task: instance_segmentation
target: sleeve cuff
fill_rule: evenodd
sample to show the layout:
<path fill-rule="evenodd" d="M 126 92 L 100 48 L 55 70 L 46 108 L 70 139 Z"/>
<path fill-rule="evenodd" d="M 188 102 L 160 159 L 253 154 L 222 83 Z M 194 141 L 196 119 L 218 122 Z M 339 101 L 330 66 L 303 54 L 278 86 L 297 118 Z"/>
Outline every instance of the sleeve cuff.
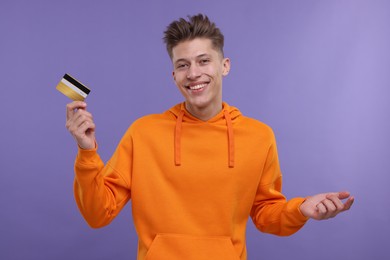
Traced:
<path fill-rule="evenodd" d="M 303 224 L 309 220 L 309 217 L 304 216 L 300 210 L 300 207 L 302 203 L 306 200 L 306 198 L 298 197 L 290 200 L 289 204 L 290 208 L 294 214 L 294 216 L 298 222 L 300 222 Z"/>
<path fill-rule="evenodd" d="M 78 147 L 78 151 L 76 159 L 77 163 L 86 164 L 90 164 L 91 162 L 95 162 L 100 160 L 100 158 L 97 152 L 98 148 L 98 146 L 96 142 L 95 144 L 95 148 L 91 149 L 85 149 L 79 146 Z"/>

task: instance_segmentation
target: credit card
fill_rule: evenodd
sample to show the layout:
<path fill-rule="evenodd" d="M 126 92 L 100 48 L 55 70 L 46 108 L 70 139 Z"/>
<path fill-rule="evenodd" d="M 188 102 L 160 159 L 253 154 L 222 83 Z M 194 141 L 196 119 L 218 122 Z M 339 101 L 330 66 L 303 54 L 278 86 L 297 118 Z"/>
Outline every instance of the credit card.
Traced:
<path fill-rule="evenodd" d="M 75 101 L 84 101 L 87 96 L 90 93 L 90 89 L 88 88 L 84 85 L 74 78 L 67 74 L 65 74 L 57 86 L 56 89 L 71 99 Z"/>

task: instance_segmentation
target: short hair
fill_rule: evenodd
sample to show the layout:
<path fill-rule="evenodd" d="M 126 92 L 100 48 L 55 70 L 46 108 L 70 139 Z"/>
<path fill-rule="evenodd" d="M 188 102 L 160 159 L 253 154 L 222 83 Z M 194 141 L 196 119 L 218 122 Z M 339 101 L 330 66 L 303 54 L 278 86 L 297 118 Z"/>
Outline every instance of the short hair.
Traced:
<path fill-rule="evenodd" d="M 174 21 L 168 25 L 163 38 L 168 53 L 171 59 L 173 55 L 171 50 L 180 43 L 188 40 L 192 40 L 196 38 L 201 38 L 210 39 L 212 42 L 213 48 L 218 51 L 223 55 L 224 37 L 219 28 L 214 24 L 216 23 L 211 22 L 207 16 L 202 14 L 192 16 L 188 16 L 188 21 L 182 18 L 178 20 Z"/>

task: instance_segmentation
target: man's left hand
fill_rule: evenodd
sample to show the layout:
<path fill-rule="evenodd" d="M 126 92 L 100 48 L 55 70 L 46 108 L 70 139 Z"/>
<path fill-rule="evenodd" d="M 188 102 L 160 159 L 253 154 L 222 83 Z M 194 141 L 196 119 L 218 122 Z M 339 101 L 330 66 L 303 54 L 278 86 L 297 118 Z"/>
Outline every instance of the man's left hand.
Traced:
<path fill-rule="evenodd" d="M 301 213 L 305 216 L 316 220 L 320 220 L 332 218 L 340 213 L 350 209 L 354 201 L 354 197 L 350 196 L 350 192 L 342 191 L 344 192 L 326 193 L 319 194 L 309 197 L 301 204 L 300 209 Z M 347 199 L 345 203 L 341 201 Z"/>

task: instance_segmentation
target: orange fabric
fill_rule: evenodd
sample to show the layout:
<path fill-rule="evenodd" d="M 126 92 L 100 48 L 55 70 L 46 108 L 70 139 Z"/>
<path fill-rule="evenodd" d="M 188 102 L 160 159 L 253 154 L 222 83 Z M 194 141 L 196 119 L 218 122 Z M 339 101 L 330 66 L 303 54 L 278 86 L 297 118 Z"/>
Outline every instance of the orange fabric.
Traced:
<path fill-rule="evenodd" d="M 175 134 L 175 164 L 176 166 L 180 166 L 181 164 L 181 127 L 184 114 L 184 110 L 181 110 L 178 117 L 176 121 Z"/>
<path fill-rule="evenodd" d="M 164 113 L 146 116 L 134 122 L 123 137 L 111 159 L 104 165 L 96 150 L 79 150 L 75 164 L 76 174 L 74 188 L 77 205 L 89 225 L 96 228 L 109 224 L 121 210 L 131 198 L 133 219 L 139 238 L 138 259 L 246 259 L 245 233 L 248 216 L 261 231 L 283 236 L 292 234 L 301 228 L 307 220 L 299 211 L 299 206 L 305 198 L 297 198 L 287 201 L 281 192 L 282 177 L 279 165 L 275 140 L 272 130 L 261 122 L 241 115 L 239 110 L 224 103 L 221 112 L 213 118 L 205 122 L 197 119 L 186 111 L 183 104 L 179 104 Z"/>

